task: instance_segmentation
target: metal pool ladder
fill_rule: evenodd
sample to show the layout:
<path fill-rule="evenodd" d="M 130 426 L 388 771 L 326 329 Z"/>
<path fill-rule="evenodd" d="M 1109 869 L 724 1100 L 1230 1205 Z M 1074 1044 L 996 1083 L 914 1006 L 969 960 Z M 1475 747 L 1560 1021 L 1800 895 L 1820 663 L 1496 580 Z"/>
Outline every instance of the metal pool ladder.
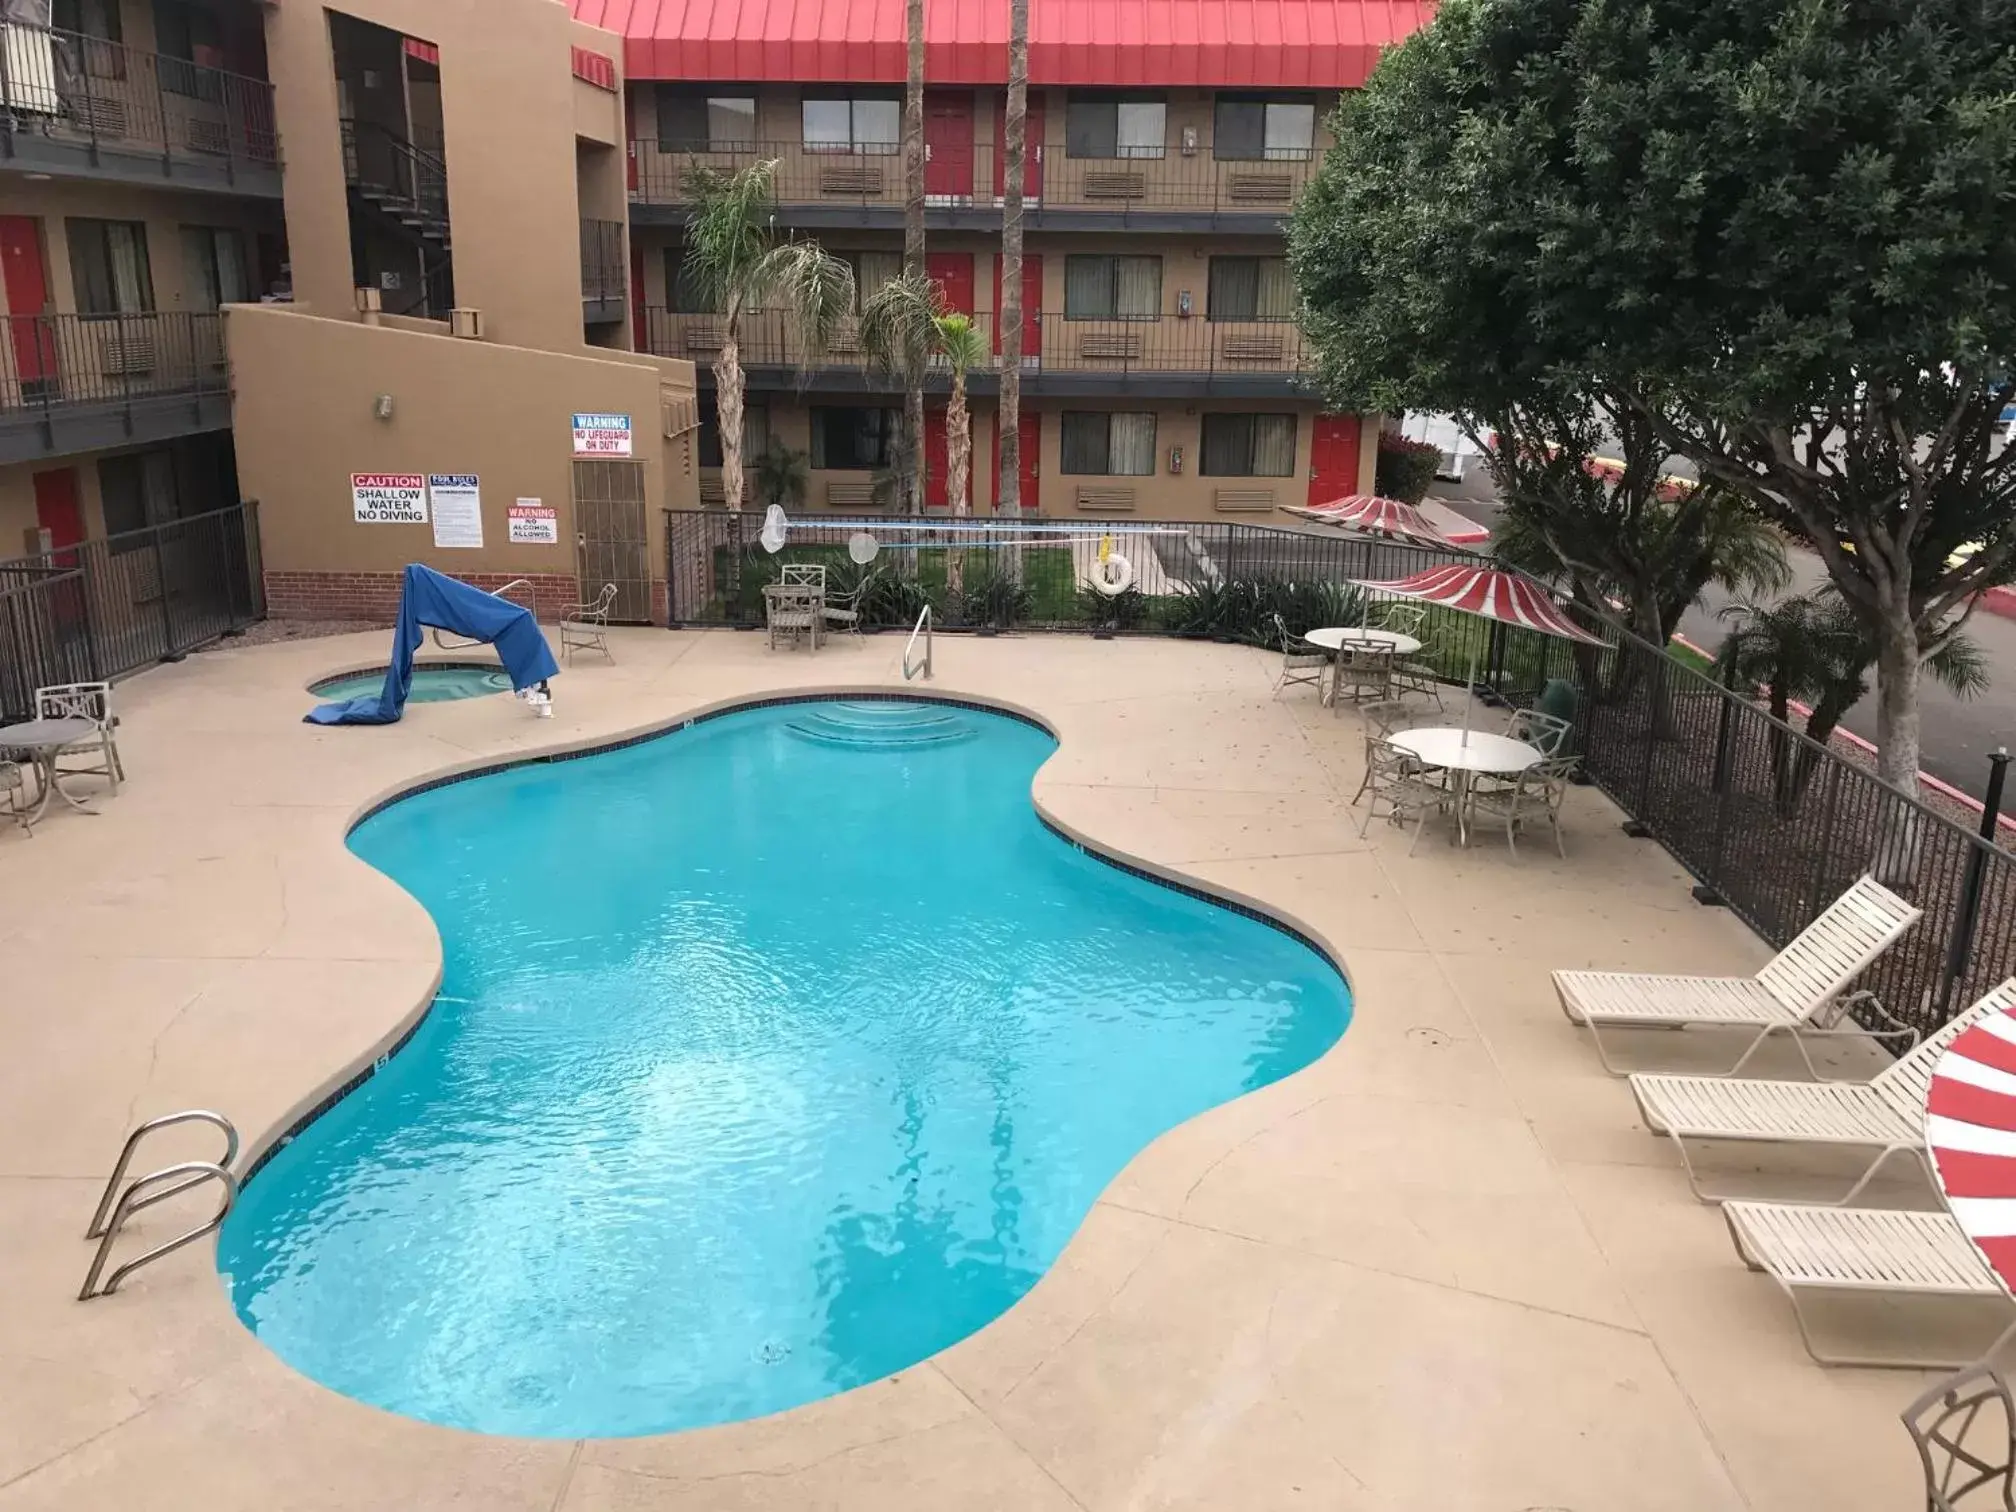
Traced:
<path fill-rule="evenodd" d="M 911 680 L 920 672 L 927 681 L 932 677 L 932 644 L 931 633 L 932 611 L 930 605 L 926 604 L 920 614 L 904 650 L 902 668 L 906 681 Z M 921 664 L 913 664 L 911 656 L 920 633 L 924 638 L 924 653 Z"/>
<path fill-rule="evenodd" d="M 237 1196 L 238 1182 L 228 1169 L 239 1151 L 239 1134 L 231 1122 L 221 1114 L 202 1109 L 191 1109 L 150 1119 L 136 1127 L 127 1138 L 86 1231 L 85 1238 L 100 1240 L 79 1296 L 80 1301 L 111 1294 L 132 1272 L 214 1231 L 221 1225 Z M 213 1180 L 220 1184 L 223 1194 L 215 1213 L 199 1225 L 113 1269 L 101 1287 L 99 1281 L 121 1228 L 133 1212 Z M 191 1161 L 178 1163 L 141 1177 L 119 1190 L 136 1149 L 145 1136 L 162 1128 L 189 1122 L 209 1123 L 224 1132 L 226 1149 L 218 1162 Z"/>

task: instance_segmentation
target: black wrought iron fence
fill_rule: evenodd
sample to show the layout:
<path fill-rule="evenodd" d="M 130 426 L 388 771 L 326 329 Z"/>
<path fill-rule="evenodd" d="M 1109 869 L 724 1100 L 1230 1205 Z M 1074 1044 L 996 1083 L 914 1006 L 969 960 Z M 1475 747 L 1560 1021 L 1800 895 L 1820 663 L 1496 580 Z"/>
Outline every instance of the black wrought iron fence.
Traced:
<path fill-rule="evenodd" d="M 1473 681 L 1486 708 L 1566 698 L 1576 708 L 1575 746 L 1589 780 L 1772 945 L 1784 945 L 1859 876 L 1872 871 L 1922 907 L 1926 917 L 1864 979 L 1891 1012 L 1922 1030 L 1934 1028 L 2016 970 L 2016 858 L 1773 718 L 1741 690 L 1727 688 L 1607 619 L 1576 612 L 1606 644 L 1587 648 L 1450 610 L 1429 608 L 1418 631 L 1424 661 L 1455 689 Z M 825 563 L 830 593 L 856 596 L 869 628 L 908 627 L 926 602 L 942 626 L 1162 634 L 1277 645 L 1276 615 L 1291 635 L 1380 612 L 1351 585 L 1474 558 L 1470 554 L 1349 535 L 1229 522 L 1033 520 L 1005 529 L 987 520 L 907 522 L 794 517 L 785 549 L 773 556 L 757 542 L 761 512 L 667 511 L 669 601 L 674 624 L 759 624 L 763 589 L 787 563 Z M 1102 552 L 1124 556 L 1134 583 L 1111 597 L 1090 586 Z M 849 548 L 864 536 L 877 544 L 872 560 L 861 564 Z"/>
<path fill-rule="evenodd" d="M 256 502 L 245 503 L 135 531 L 87 541 L 48 553 L 0 562 L 0 718 L 22 718 L 31 713 L 35 688 L 64 682 L 110 679 L 175 656 L 264 617 Z"/>
<path fill-rule="evenodd" d="M 0 315 L 0 422 L 22 416 L 42 419 L 79 406 L 131 405 L 144 401 L 227 394 L 230 387 L 220 314 L 209 312 L 171 311 L 97 315 L 60 314 Z"/>

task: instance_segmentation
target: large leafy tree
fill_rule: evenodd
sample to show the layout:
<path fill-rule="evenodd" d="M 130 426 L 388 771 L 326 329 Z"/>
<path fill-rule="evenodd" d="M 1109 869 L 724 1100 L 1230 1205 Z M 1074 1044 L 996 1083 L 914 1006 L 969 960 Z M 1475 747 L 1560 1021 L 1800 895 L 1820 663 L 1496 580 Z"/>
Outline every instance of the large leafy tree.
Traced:
<path fill-rule="evenodd" d="M 1999 447 L 1996 426 L 2016 362 L 2016 53 L 2009 44 L 2016 0 L 1452 0 L 1434 23 L 1391 55 L 1343 117 L 1344 203 L 1367 175 L 1403 199 L 1367 241 L 1392 284 L 1368 293 L 1389 319 L 1419 319 L 1432 353 L 1422 371 L 1453 381 L 1450 333 L 1493 311 L 1485 357 L 1491 382 L 1593 387 L 1647 417 L 1667 444 L 1811 543 L 1876 649 L 1880 773 L 1912 791 L 1919 762 L 1918 680 L 1983 588 L 2016 575 L 2016 455 Z M 1334 299 L 1372 265 L 1305 237 L 1297 255 L 1313 303 L 1337 323 L 1318 337 L 1330 346 L 1351 321 Z M 1362 364 L 1340 349 L 1332 360 L 1341 381 Z"/>
<path fill-rule="evenodd" d="M 805 362 L 816 361 L 854 301 L 853 270 L 812 241 L 778 240 L 775 234 L 774 159 L 729 173 L 698 164 L 688 169 L 687 187 L 692 206 L 687 223 L 683 272 L 699 298 L 722 317 L 721 344 L 714 361 L 724 494 L 729 510 L 741 510 L 744 487 L 743 427 L 745 376 L 740 359 L 742 320 L 751 311 L 783 309 L 795 329 Z"/>

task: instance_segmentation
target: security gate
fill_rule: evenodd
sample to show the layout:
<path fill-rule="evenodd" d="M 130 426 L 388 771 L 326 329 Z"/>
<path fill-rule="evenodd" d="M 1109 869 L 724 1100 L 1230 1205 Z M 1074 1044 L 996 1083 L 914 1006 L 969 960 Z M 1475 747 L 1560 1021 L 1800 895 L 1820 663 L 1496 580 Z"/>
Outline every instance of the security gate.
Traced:
<path fill-rule="evenodd" d="M 643 463 L 626 460 L 575 460 L 572 465 L 579 582 L 582 598 L 592 600 L 608 582 L 616 585 L 617 594 L 611 618 L 636 623 L 648 623 L 651 618 L 651 594 L 643 470 Z"/>

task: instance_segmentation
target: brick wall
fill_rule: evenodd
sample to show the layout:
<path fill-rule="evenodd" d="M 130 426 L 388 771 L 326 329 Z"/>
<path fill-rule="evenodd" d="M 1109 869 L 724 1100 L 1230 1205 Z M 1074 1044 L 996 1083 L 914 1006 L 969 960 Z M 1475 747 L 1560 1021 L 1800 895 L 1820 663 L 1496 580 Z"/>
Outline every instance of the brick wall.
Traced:
<path fill-rule="evenodd" d="M 376 619 L 390 624 L 397 616 L 402 580 L 400 573 L 286 572 L 270 571 L 265 574 L 267 611 L 270 617 L 311 620 Z M 523 575 L 528 588 L 514 590 L 510 599 L 533 609 L 539 621 L 551 623 L 580 599 L 576 578 L 567 574 Z M 515 580 L 511 575 L 495 573 L 452 574 L 487 593 Z"/>

